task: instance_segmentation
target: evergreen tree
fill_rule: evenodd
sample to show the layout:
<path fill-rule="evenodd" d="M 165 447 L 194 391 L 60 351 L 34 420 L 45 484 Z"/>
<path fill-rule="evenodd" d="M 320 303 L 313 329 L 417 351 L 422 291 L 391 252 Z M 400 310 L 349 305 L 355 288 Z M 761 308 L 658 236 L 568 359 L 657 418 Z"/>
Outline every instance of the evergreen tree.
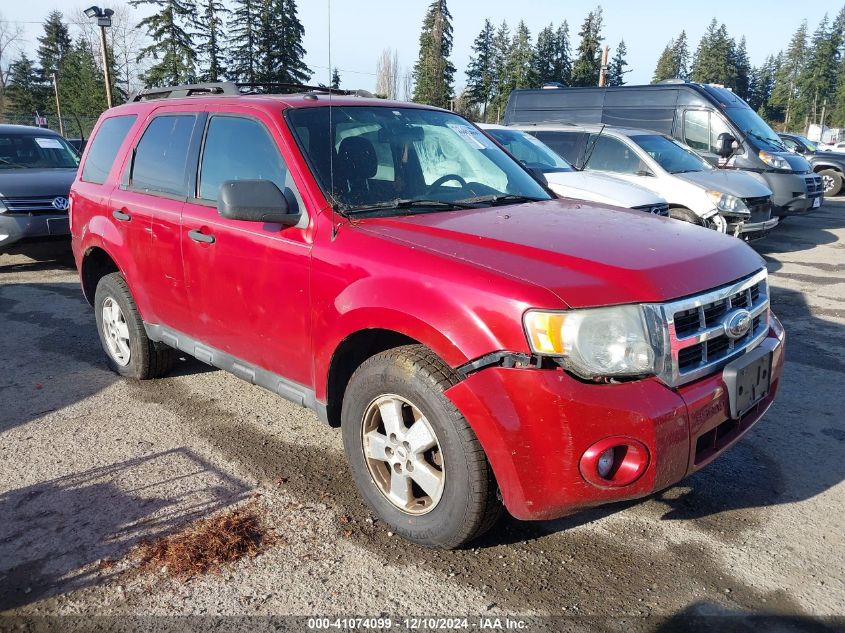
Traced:
<path fill-rule="evenodd" d="M 733 63 L 735 71 L 735 77 L 733 87 L 738 96 L 747 100 L 749 96 L 750 85 L 752 68 L 749 59 L 746 47 L 746 38 L 743 36 L 734 51 L 734 56 Z"/>
<path fill-rule="evenodd" d="M 558 27 L 556 34 L 556 43 L 554 67 L 554 80 L 567 86 L 572 84 L 572 70 L 573 66 L 569 34 L 569 26 L 565 19 L 562 24 Z"/>
<path fill-rule="evenodd" d="M 188 31 L 196 22 L 196 6 L 193 0 L 130 0 L 131 6 L 151 5 L 158 10 L 142 20 L 137 27 L 144 27 L 151 43 L 140 51 L 139 59 L 150 58 L 156 62 L 148 69 L 143 78 L 147 86 L 162 86 L 189 83 L 195 79 L 197 58 L 196 47 Z"/>
<path fill-rule="evenodd" d="M 337 67 L 334 67 L 332 71 L 330 87 L 335 90 L 340 89 L 341 82 L 341 78 Z"/>
<path fill-rule="evenodd" d="M 837 76 L 837 89 L 835 97 L 835 103 L 832 109 L 829 126 L 834 127 L 845 127 L 845 58 L 840 63 Z"/>
<path fill-rule="evenodd" d="M 777 59 L 774 55 L 769 55 L 761 66 L 753 69 L 750 75 L 749 90 L 747 101 L 751 108 L 756 111 L 765 118 L 772 118 L 768 106 L 777 70 Z"/>
<path fill-rule="evenodd" d="M 52 81 L 52 73 L 59 74 L 63 63 L 72 46 L 68 28 L 63 19 L 63 15 L 60 11 L 54 10 L 49 13 L 43 26 L 44 32 L 42 36 L 38 37 L 39 46 L 37 52 L 38 60 L 41 67 L 42 80 L 47 81 Z"/>
<path fill-rule="evenodd" d="M 224 18 L 229 12 L 220 0 L 200 0 L 199 11 L 197 19 L 198 35 L 201 42 L 197 48 L 201 60 L 202 70 L 200 77 L 202 81 L 216 82 L 222 80 L 226 75 L 224 43 Z"/>
<path fill-rule="evenodd" d="M 425 16 L 419 41 L 420 47 L 419 56 L 413 71 L 415 82 L 413 101 L 448 108 L 453 94 L 453 81 L 455 68 L 449 59 L 453 43 L 452 17 L 448 9 L 446 0 L 433 0 Z"/>
<path fill-rule="evenodd" d="M 68 53 L 64 61 L 59 89 L 63 118 L 80 118 L 96 116 L 107 108 L 102 72 L 98 65 L 96 52 L 92 49 L 88 40 L 81 36 Z"/>
<path fill-rule="evenodd" d="M 522 19 L 518 24 L 512 40 L 506 64 L 507 72 L 507 87 L 508 96 L 513 89 L 527 88 L 531 85 L 532 73 L 533 50 L 530 31 Z"/>
<path fill-rule="evenodd" d="M 495 77 L 495 57 L 494 42 L 495 30 L 490 20 L 486 19 L 483 28 L 474 41 L 472 47 L 473 52 L 466 71 L 468 96 L 472 103 L 481 105 L 481 118 L 486 121 L 487 113 L 487 107 L 492 97 Z"/>
<path fill-rule="evenodd" d="M 599 6 L 587 15 L 579 33 L 581 39 L 578 49 L 578 56 L 573 64 L 572 77 L 572 85 L 579 86 L 594 86 L 598 84 L 601 62 L 601 53 L 600 46 L 603 39 L 601 32 L 603 21 L 602 8 Z"/>
<path fill-rule="evenodd" d="M 311 76 L 311 70 L 304 64 L 305 50 L 303 46 L 304 28 L 298 17 L 298 10 L 295 0 L 262 0 L 258 16 L 257 44 L 258 70 L 257 77 L 259 82 L 276 83 L 305 83 Z"/>
<path fill-rule="evenodd" d="M 676 78 L 678 74 L 674 48 L 675 42 L 673 38 L 664 48 L 658 59 L 651 83 L 656 84 L 664 80 Z"/>
<path fill-rule="evenodd" d="M 496 122 L 500 121 L 509 96 L 509 89 L 507 79 L 507 63 L 510 56 L 510 49 L 512 42 L 509 26 L 504 20 L 497 30 L 494 40 L 494 76 L 493 97 L 491 101 L 492 112 L 490 118 Z"/>
<path fill-rule="evenodd" d="M 560 81 L 556 76 L 557 47 L 558 48 L 554 24 L 550 24 L 539 31 L 536 44 L 533 55 L 532 66 L 532 82 L 539 87 L 548 82 L 558 82 Z"/>
<path fill-rule="evenodd" d="M 725 25 L 719 25 L 715 18 L 710 22 L 707 30 L 701 40 L 695 55 L 692 67 L 691 74 L 693 81 L 704 83 L 715 83 L 734 88 L 736 84 L 736 49 L 734 41 L 729 37 Z"/>
<path fill-rule="evenodd" d="M 627 64 L 626 56 L 627 54 L 627 48 L 623 39 L 616 48 L 616 52 L 609 65 L 607 80 L 607 86 L 620 86 L 625 83 L 624 76 L 630 70 L 626 70 Z"/>
<path fill-rule="evenodd" d="M 782 58 L 776 77 L 769 104 L 774 107 L 782 110 L 784 127 L 789 128 L 793 121 L 803 118 L 803 112 L 796 98 L 798 94 L 798 80 L 808 56 L 807 39 L 807 24 L 805 20 L 798 28 L 791 38 L 790 43 Z"/>
<path fill-rule="evenodd" d="M 234 80 L 247 83 L 253 83 L 257 81 L 259 59 L 258 53 L 259 8 L 260 0 L 236 0 L 228 25 L 229 31 L 229 74 Z"/>
<path fill-rule="evenodd" d="M 804 112 L 809 119 L 805 122 L 818 122 L 822 109 L 826 104 L 828 112 L 833 105 L 837 90 L 838 68 L 841 56 L 840 49 L 842 43 L 843 35 L 841 27 L 831 26 L 826 14 L 813 36 L 806 63 L 798 76 L 798 86 Z"/>
<path fill-rule="evenodd" d="M 28 58 L 25 53 L 21 53 L 20 57 L 11 64 L 9 71 L 9 80 L 6 87 L 5 94 L 7 101 L 7 108 L 12 114 L 33 117 L 36 112 L 40 113 L 44 112 L 49 101 L 49 92 L 46 87 L 41 84 L 38 70 L 33 61 Z"/>
<path fill-rule="evenodd" d="M 683 29 L 674 43 L 673 49 L 676 68 L 676 77 L 684 80 L 688 79 L 690 72 L 690 56 L 687 35 Z"/>

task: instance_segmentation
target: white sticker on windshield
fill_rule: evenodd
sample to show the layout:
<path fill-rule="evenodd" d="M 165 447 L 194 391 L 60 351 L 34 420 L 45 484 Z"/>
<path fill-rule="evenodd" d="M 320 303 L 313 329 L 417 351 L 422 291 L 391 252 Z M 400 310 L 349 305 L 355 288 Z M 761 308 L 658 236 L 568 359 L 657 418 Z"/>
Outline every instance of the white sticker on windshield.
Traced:
<path fill-rule="evenodd" d="M 493 143 L 480 131 L 472 127 L 454 123 L 447 123 L 447 126 L 462 138 L 463 140 L 476 149 L 490 149 L 494 147 Z"/>
<path fill-rule="evenodd" d="M 61 143 L 58 139 L 50 138 L 36 137 L 35 140 L 39 147 L 46 149 L 64 149 Z"/>

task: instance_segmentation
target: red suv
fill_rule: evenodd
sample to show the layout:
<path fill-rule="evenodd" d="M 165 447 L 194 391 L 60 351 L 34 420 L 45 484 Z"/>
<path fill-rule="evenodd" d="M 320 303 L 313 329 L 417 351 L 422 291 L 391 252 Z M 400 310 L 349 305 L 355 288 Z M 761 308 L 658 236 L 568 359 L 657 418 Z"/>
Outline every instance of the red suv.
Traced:
<path fill-rule="evenodd" d="M 771 312 L 764 260 L 741 241 L 684 223 L 576 200 L 555 199 L 536 177 L 475 126 L 451 112 L 413 104 L 314 92 L 297 95 L 244 95 L 232 84 L 154 91 L 101 115 L 71 193 L 73 247 L 85 296 L 95 309 L 97 326 L 109 363 L 121 375 L 138 380 L 162 376 L 179 350 L 314 410 L 322 421 L 341 428 L 352 475 L 362 495 L 390 529 L 419 544 L 456 547 L 486 531 L 505 508 L 518 519 L 550 519 L 593 505 L 649 495 L 703 467 L 744 434 L 767 411 L 777 391 L 783 362 L 783 328 Z"/>

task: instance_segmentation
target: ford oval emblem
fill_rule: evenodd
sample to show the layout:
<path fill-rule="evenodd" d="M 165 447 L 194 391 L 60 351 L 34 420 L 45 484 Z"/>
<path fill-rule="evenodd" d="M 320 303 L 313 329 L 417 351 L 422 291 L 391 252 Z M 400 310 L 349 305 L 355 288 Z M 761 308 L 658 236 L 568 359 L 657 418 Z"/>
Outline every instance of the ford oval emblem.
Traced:
<path fill-rule="evenodd" d="M 52 205 L 56 210 L 65 211 L 68 209 L 69 203 L 68 198 L 59 196 L 53 199 Z"/>
<path fill-rule="evenodd" d="M 752 325 L 752 317 L 749 311 L 744 309 L 738 309 L 731 312 L 725 317 L 723 322 L 726 335 L 733 340 L 740 339 L 748 333 Z"/>

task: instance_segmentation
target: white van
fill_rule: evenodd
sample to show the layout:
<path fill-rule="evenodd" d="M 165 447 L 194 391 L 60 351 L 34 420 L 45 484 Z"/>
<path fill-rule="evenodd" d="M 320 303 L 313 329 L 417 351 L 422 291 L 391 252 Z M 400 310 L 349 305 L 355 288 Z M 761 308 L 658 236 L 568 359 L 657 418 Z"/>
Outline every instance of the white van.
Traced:
<path fill-rule="evenodd" d="M 661 196 L 650 190 L 609 174 L 576 170 L 565 160 L 537 138 L 523 131 L 504 126 L 492 124 L 478 124 L 479 127 L 496 140 L 527 167 L 542 172 L 548 183 L 549 188 L 559 196 L 640 210 L 662 216 L 668 216 L 668 203 Z"/>
<path fill-rule="evenodd" d="M 746 173 L 724 169 L 716 169 L 691 149 L 666 135 L 644 130 L 617 128 L 598 125 L 543 124 L 524 124 L 511 127 L 526 131 L 540 140 L 569 162 L 588 171 L 607 173 L 652 190 L 667 200 L 671 217 L 704 226 L 748 240 L 763 237 L 777 225 L 779 219 L 771 217 L 772 193 L 768 187 Z"/>

